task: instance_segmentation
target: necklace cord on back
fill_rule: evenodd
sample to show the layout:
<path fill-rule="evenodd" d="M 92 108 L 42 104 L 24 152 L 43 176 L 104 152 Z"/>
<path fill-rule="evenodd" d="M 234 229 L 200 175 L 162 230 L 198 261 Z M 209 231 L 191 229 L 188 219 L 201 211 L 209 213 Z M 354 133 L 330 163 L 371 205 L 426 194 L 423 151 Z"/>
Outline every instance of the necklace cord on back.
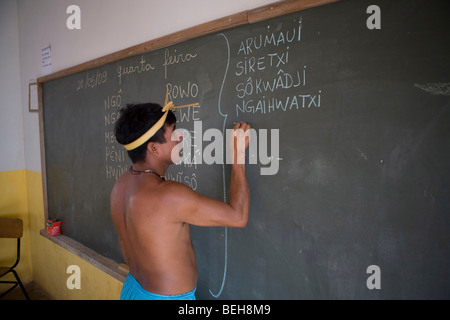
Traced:
<path fill-rule="evenodd" d="M 149 169 L 143 170 L 142 171 L 133 169 L 133 166 L 131 166 L 129 170 L 131 174 L 135 175 L 139 175 L 143 173 L 151 173 L 157 176 L 163 180 L 165 180 L 165 177 L 160 175 L 156 172 L 152 170 Z"/>

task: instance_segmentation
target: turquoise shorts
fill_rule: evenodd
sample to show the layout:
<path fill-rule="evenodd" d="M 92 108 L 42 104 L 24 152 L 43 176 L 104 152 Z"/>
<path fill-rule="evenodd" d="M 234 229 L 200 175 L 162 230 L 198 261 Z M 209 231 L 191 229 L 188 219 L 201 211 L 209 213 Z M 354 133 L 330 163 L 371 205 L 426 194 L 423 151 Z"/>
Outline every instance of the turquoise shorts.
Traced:
<path fill-rule="evenodd" d="M 164 295 L 152 293 L 144 289 L 133 276 L 129 273 L 124 283 L 121 291 L 120 300 L 196 300 L 195 297 L 196 288 L 190 292 L 182 294 L 176 295 Z"/>

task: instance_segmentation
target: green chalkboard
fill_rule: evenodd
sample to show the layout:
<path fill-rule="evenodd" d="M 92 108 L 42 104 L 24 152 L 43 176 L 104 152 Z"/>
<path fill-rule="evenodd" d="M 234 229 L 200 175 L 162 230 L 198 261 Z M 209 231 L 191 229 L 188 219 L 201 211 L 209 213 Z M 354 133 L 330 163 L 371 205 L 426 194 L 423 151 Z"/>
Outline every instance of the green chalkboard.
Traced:
<path fill-rule="evenodd" d="M 113 129 L 120 108 L 128 103 L 163 102 L 167 87 L 176 105 L 198 102 L 200 106 L 177 110 L 177 128 L 185 128 L 192 133 L 192 154 L 205 155 L 212 142 L 202 136 L 194 142 L 194 135 L 213 129 L 223 132 L 239 120 L 249 122 L 255 131 L 254 148 L 249 153 L 247 171 L 251 194 L 250 218 L 245 229 L 192 227 L 192 234 L 199 270 L 198 299 L 387 299 L 450 298 L 450 25 L 448 1 L 358 1 L 338 2 L 196 38 L 176 45 L 134 56 L 43 83 L 43 124 L 49 217 L 62 220 L 63 233 L 97 252 L 118 262 L 122 261 L 116 233 L 109 212 L 109 195 L 115 181 L 130 165 L 125 150 L 114 140 Z M 230 171 L 229 165 L 200 163 L 173 165 L 165 177 L 186 184 L 198 192 L 220 200 L 227 201 Z M 372 5 L 379 7 L 380 28 L 369 29 L 374 13 L 367 8 Z"/>

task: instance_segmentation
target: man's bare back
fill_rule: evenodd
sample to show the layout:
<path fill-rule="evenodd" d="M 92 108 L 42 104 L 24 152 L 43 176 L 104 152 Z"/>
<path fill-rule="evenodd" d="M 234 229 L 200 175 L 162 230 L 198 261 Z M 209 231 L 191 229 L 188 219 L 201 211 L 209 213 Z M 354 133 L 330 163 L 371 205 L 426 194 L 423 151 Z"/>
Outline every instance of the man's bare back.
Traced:
<path fill-rule="evenodd" d="M 136 176 L 127 171 L 117 182 L 112 194 L 111 213 L 119 235 L 122 253 L 131 273 L 144 289 L 157 294 L 173 295 L 185 293 L 193 290 L 197 282 L 197 269 L 194 250 L 191 241 L 189 224 L 175 220 L 168 196 L 164 194 L 167 188 L 163 185 L 175 183 L 170 181 L 163 181 L 153 174 L 143 174 Z"/>
<path fill-rule="evenodd" d="M 177 295 L 192 291 L 197 285 L 197 269 L 194 249 L 190 237 L 190 225 L 244 227 L 248 221 L 249 193 L 245 172 L 245 164 L 233 164 L 230 185 L 229 204 L 199 194 L 181 183 L 165 180 L 161 177 L 172 163 L 171 153 L 181 139 L 172 141 L 171 137 L 175 130 L 175 125 L 165 125 L 165 143 L 149 142 L 146 148 L 145 161 L 134 162 L 132 171 L 128 171 L 118 179 L 111 193 L 111 215 L 119 235 L 120 246 L 124 259 L 130 269 L 130 273 L 144 289 L 152 293 L 166 295 Z M 232 139 L 234 155 L 242 154 L 248 146 L 248 136 L 242 149 L 238 150 L 234 139 Z M 235 126 L 242 134 L 250 128 L 246 123 L 240 123 Z M 153 172 L 144 172 L 149 169 Z"/>

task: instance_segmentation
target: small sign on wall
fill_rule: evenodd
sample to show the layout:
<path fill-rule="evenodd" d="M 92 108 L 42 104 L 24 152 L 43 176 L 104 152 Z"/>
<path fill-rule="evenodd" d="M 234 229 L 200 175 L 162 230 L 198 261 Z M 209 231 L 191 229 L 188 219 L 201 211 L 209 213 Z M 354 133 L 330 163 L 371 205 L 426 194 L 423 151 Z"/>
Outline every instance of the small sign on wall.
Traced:
<path fill-rule="evenodd" d="M 52 62 L 51 51 L 51 47 L 52 46 L 48 45 L 47 46 L 41 49 L 41 65 L 42 73 L 44 76 L 50 74 L 52 71 Z"/>

